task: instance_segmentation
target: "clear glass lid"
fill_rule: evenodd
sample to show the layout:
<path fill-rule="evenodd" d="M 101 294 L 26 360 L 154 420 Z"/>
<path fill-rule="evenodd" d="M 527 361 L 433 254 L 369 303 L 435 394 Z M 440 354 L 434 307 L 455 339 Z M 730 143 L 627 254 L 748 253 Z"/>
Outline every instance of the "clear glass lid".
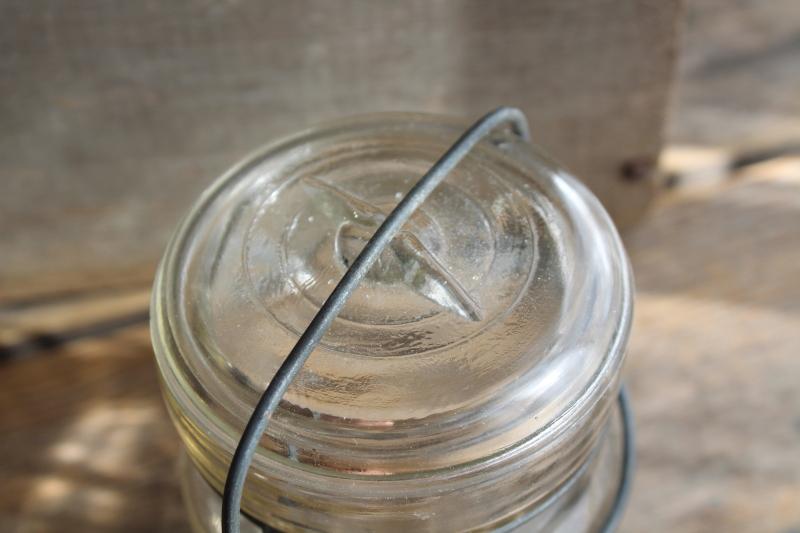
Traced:
<path fill-rule="evenodd" d="M 280 455 L 316 468 L 367 475 L 403 475 L 468 465 L 532 443 L 551 440 L 613 393 L 630 322 L 630 272 L 620 242 L 607 215 L 588 190 L 514 135 L 500 133 L 480 145 L 451 173 L 398 234 L 351 298 L 290 389 L 262 442 L 261 456 Z M 167 254 L 161 275 L 166 296 L 160 301 L 172 341 L 165 379 L 186 411 L 217 437 L 222 448 L 230 451 L 265 386 L 354 258 L 393 207 L 463 131 L 464 124 L 431 115 L 385 114 L 347 120 L 303 133 L 262 150 L 224 176 L 201 199 L 179 230 Z"/>

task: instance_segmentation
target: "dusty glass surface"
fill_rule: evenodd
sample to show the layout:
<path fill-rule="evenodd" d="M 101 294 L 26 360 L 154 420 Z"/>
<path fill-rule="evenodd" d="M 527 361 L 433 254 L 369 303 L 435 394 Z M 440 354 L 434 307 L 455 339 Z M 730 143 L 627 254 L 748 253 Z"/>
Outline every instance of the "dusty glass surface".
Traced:
<path fill-rule="evenodd" d="M 285 527 L 441 527 L 461 529 L 500 526 L 551 497 L 591 457 L 613 403 L 630 320 L 630 276 L 627 261 L 609 218 L 587 190 L 534 149 L 501 131 L 470 154 L 420 208 L 370 271 L 286 395 L 256 455 L 242 506 L 250 515 Z M 192 459 L 211 486 L 221 489 L 230 455 L 258 396 L 330 291 L 388 212 L 465 128 L 461 123 L 428 115 L 391 114 L 353 119 L 309 131 L 264 149 L 221 178 L 201 199 L 179 229 L 162 262 L 153 296 L 153 336 L 168 403 Z"/>

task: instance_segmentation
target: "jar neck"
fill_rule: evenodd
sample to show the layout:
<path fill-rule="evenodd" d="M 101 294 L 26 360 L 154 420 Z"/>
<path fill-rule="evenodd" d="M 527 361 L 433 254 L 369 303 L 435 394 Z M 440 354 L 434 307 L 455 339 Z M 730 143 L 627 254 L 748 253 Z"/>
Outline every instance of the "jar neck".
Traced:
<path fill-rule="evenodd" d="M 297 462 L 264 449 L 256 456 L 243 499 L 243 510 L 263 521 L 269 521 L 274 501 L 284 495 L 297 495 L 297 505 L 332 509 L 351 506 L 355 509 L 401 508 L 409 502 L 422 502 L 440 498 L 458 499 L 459 495 L 498 492 L 497 499 L 486 498 L 497 509 L 483 508 L 479 514 L 489 516 L 504 516 L 504 509 L 515 503 L 533 510 L 566 490 L 586 469 L 590 469 L 598 442 L 602 440 L 612 405 L 600 401 L 574 424 L 565 425 L 559 439 L 555 439 L 548 445 L 534 439 L 496 456 L 454 471 L 450 470 L 409 477 L 388 476 L 343 475 Z M 232 449 L 222 449 L 215 440 L 209 438 L 209 431 L 186 417 L 167 391 L 167 404 L 191 458 L 206 481 L 219 493 L 223 488 Z M 510 488 L 513 495 L 511 503 L 507 500 Z M 347 487 L 346 496 L 342 491 L 343 486 Z"/>
<path fill-rule="evenodd" d="M 339 495 L 332 500 L 318 494 L 308 495 L 305 487 L 298 487 L 299 478 L 290 479 L 284 487 L 276 487 L 272 490 L 250 485 L 245 493 L 245 513 L 256 523 L 267 523 L 290 531 L 331 527 L 358 528 L 358 517 L 379 512 L 381 525 L 388 531 L 406 531 L 424 515 L 429 501 L 439 510 L 430 515 L 431 525 L 439 524 L 446 529 L 511 531 L 524 524 L 525 532 L 551 532 L 562 525 L 564 514 L 590 491 L 602 490 L 602 496 L 593 495 L 595 511 L 579 520 L 596 524 L 585 531 L 594 530 L 612 515 L 614 506 L 621 505 L 616 495 L 622 483 L 623 419 L 613 412 L 611 418 L 602 425 L 589 452 L 570 475 L 544 492 L 530 490 L 545 483 L 546 476 L 520 468 L 509 471 L 505 475 L 469 484 L 448 492 L 436 485 L 433 499 L 429 495 L 405 496 L 392 500 L 377 496 L 378 507 L 372 506 L 369 498 L 356 499 L 350 491 L 351 483 L 336 479 Z M 469 505 L 459 500 L 451 500 L 455 496 L 469 499 L 469 494 L 480 499 L 481 505 Z M 220 489 L 213 480 L 203 477 L 203 483 L 219 494 Z M 579 529 L 563 527 L 557 531 L 573 532 Z M 436 521 L 456 510 L 456 514 L 440 522 Z M 407 520 L 406 526 L 400 526 L 395 520 Z M 292 519 L 293 509 L 301 513 Z"/>

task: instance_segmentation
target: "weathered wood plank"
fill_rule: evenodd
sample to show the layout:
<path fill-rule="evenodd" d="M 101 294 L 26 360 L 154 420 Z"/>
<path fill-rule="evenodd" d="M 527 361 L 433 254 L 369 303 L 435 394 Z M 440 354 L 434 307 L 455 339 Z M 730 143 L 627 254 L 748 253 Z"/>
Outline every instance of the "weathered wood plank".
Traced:
<path fill-rule="evenodd" d="M 667 132 L 669 143 L 676 143 L 745 149 L 770 147 L 800 140 L 800 6 L 796 0 L 689 0 L 687 6 L 678 70 Z"/>
<path fill-rule="evenodd" d="M 549 149 L 598 193 L 621 224 L 637 219 L 653 196 L 648 172 L 657 156 L 674 55 L 678 0 L 502 1 L 487 3 L 479 0 L 386 2 L 305 0 L 281 3 L 251 1 L 221 2 L 186 0 L 158 3 L 93 1 L 68 4 L 54 0 L 10 0 L 0 4 L 0 228 L 0 298 L 80 287 L 110 286 L 148 279 L 179 217 L 210 181 L 256 146 L 319 121 L 359 113 L 393 110 L 442 112 L 471 119 L 500 104 L 520 106 L 529 115 L 536 141 Z"/>
<path fill-rule="evenodd" d="M 628 234 L 626 243 L 632 259 L 638 290 L 635 320 L 627 370 L 637 422 L 639 458 L 635 487 L 623 531 L 788 533 L 800 527 L 800 412 L 800 359 L 797 351 L 800 344 L 800 159 L 789 158 L 752 167 L 715 186 L 691 187 L 667 197 L 641 225 Z"/>
<path fill-rule="evenodd" d="M 162 405 L 146 326 L 103 339 L 85 340 L 53 352 L 0 366 L 0 457 L 0 530 L 20 533 L 98 531 L 188 531 L 175 475 L 175 460 L 179 442 Z"/>

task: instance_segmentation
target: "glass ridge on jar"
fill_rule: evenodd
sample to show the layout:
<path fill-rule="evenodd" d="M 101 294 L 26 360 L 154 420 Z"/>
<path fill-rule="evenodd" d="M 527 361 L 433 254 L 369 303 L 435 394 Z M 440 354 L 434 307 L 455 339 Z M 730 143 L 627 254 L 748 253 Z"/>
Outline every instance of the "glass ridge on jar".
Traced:
<path fill-rule="evenodd" d="M 630 267 L 609 216 L 590 192 L 535 148 L 501 131 L 465 158 L 415 214 L 370 271 L 285 396 L 253 460 L 242 503 L 246 516 L 284 531 L 448 530 L 593 531 L 605 520 L 620 482 L 622 435 L 616 400 L 632 310 Z M 230 458 L 257 398 L 330 291 L 388 212 L 465 129 L 460 122 L 434 115 L 380 114 L 350 119 L 309 130 L 262 149 L 221 177 L 198 201 L 172 239 L 157 274 L 152 303 L 152 334 L 166 401 L 188 453 L 182 469 L 187 506 L 197 531 L 219 531 L 220 496 Z"/>

